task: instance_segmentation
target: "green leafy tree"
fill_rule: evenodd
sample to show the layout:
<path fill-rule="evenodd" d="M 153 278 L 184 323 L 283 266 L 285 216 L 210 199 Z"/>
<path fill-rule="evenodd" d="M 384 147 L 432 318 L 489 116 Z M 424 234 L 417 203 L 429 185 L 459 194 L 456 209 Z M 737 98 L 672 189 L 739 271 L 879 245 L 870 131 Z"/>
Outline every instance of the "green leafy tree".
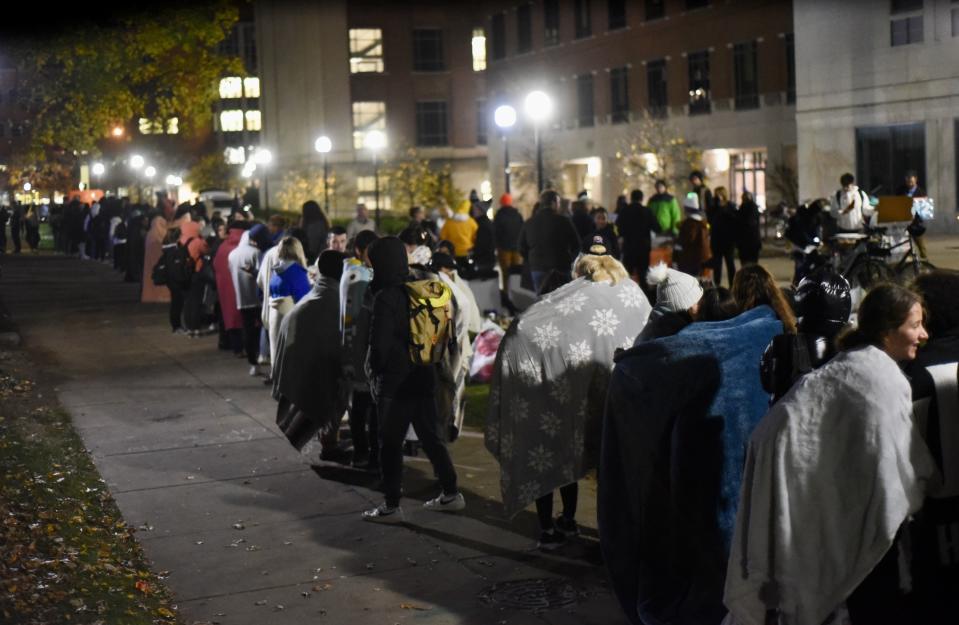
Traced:
<path fill-rule="evenodd" d="M 239 59 L 220 55 L 217 48 L 230 32 L 239 15 L 235 5 L 225 0 L 216 0 L 195 6 L 174 5 L 158 10 L 120 16 L 108 24 L 84 23 L 81 36 L 72 30 L 41 41 L 21 40 L 8 44 L 18 71 L 18 90 L 24 96 L 30 118 L 29 157 L 35 161 L 45 160 L 51 151 L 68 153 L 99 152 L 98 145 L 115 125 L 142 117 L 162 125 L 167 119 L 178 117 L 179 132 L 189 135 L 208 124 L 219 78 L 227 73 L 243 73 Z"/>
<path fill-rule="evenodd" d="M 323 206 L 325 197 L 325 186 L 322 167 L 311 167 L 309 168 L 292 170 L 285 173 L 276 196 L 282 210 L 295 213 L 301 213 L 303 203 L 309 200 L 314 200 Z M 330 209 L 331 216 L 340 212 L 342 208 L 351 208 L 350 198 L 355 195 L 350 187 L 344 183 L 331 167 L 328 177 L 329 187 Z"/>
<path fill-rule="evenodd" d="M 387 164 L 381 171 L 381 177 L 388 179 L 387 191 L 390 197 L 393 210 L 406 211 L 414 205 L 432 207 L 444 203 L 452 207 L 465 197 L 463 192 L 455 187 L 452 180 L 452 171 L 449 163 L 437 167 L 428 158 L 421 156 L 414 147 L 408 147 L 399 151 L 399 156 Z"/>
<path fill-rule="evenodd" d="M 200 157 L 187 173 L 186 180 L 195 191 L 207 189 L 220 189 L 228 191 L 241 188 L 242 185 L 237 166 L 228 164 L 221 153 L 211 153 Z"/>
<path fill-rule="evenodd" d="M 693 170 L 699 168 L 702 160 L 702 150 L 686 138 L 669 120 L 652 116 L 645 111 L 633 134 L 622 141 L 616 153 L 617 160 L 624 188 L 640 188 L 653 189 L 656 180 L 664 179 L 671 190 L 681 189 L 685 187 L 688 174 Z"/>

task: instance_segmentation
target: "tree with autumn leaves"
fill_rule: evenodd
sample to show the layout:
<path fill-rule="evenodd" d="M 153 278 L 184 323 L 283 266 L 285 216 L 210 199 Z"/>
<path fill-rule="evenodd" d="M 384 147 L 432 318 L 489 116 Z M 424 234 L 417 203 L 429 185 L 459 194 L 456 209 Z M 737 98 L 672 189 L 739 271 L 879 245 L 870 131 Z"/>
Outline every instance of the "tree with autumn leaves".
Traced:
<path fill-rule="evenodd" d="M 28 134 L 21 150 L 12 157 L 13 168 L 37 166 L 66 157 L 85 154 L 98 155 L 112 128 L 127 125 L 133 119 L 144 118 L 161 125 L 176 116 L 180 133 L 189 137 L 208 125 L 219 79 L 227 73 L 242 75 L 242 62 L 219 53 L 219 45 L 230 33 L 239 16 L 235 3 L 218 0 L 196 5 L 174 4 L 149 12 L 120 14 L 107 21 L 86 22 L 76 31 L 63 31 L 42 39 L 17 39 L 3 44 L 17 71 L 19 93 L 23 94 L 28 116 Z"/>
<path fill-rule="evenodd" d="M 685 187 L 687 177 L 692 170 L 699 168 L 702 160 L 702 150 L 686 138 L 673 123 L 668 120 L 653 116 L 644 111 L 642 118 L 635 126 L 636 130 L 622 140 L 616 154 L 622 181 L 624 188 L 640 188 L 653 189 L 656 180 L 665 180 L 669 189 L 681 189 Z"/>
<path fill-rule="evenodd" d="M 437 167 L 430 159 L 423 156 L 413 147 L 399 149 L 396 156 L 380 170 L 381 184 L 386 180 L 385 188 L 390 196 L 393 210 L 406 211 L 413 206 L 432 208 L 444 203 L 448 206 L 455 206 L 465 197 L 462 191 L 456 188 L 452 179 L 452 169 L 448 163 Z"/>

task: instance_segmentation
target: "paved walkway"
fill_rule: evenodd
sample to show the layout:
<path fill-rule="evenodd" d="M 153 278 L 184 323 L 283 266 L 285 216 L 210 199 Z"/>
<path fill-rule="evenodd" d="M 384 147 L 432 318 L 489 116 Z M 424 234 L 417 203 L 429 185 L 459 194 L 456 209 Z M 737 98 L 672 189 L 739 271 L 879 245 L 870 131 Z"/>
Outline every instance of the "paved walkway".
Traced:
<path fill-rule="evenodd" d="M 595 537 L 594 488 L 588 483 L 581 497 L 581 520 L 589 526 L 586 537 L 555 556 L 534 552 L 535 516 L 528 510 L 511 521 L 504 519 L 498 496 L 498 469 L 476 435 L 459 440 L 452 449 L 468 504 L 467 514 L 452 517 L 418 510 L 420 502 L 435 495 L 428 463 L 415 458 L 407 464 L 407 525 L 381 526 L 360 522 L 358 513 L 380 499 L 368 475 L 344 469 L 314 468 L 286 442 L 273 423 L 275 406 L 261 380 L 247 377 L 245 362 L 215 348 L 215 338 L 193 339 L 169 334 L 164 306 L 137 304 L 137 287 L 123 283 L 104 265 L 53 256 L 5 257 L 0 295 L 22 330 L 24 341 L 69 412 L 129 524 L 143 528 L 137 535 L 157 571 L 166 571 L 184 622 L 265 625 L 314 622 L 344 623 L 615 624 L 625 622 L 607 587 Z M 548 583 L 490 588 L 501 582 L 545 579 Z M 548 599 L 566 606 L 542 611 L 510 606 L 535 607 Z"/>

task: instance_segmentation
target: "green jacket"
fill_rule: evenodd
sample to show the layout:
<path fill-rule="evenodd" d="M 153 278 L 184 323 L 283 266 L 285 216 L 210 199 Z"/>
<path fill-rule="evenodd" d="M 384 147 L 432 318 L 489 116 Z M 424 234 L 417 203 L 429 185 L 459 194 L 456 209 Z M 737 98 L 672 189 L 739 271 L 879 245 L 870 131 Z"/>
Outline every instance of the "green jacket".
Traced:
<path fill-rule="evenodd" d="M 648 206 L 657 220 L 663 235 L 670 234 L 674 235 L 678 234 L 679 225 L 682 220 L 682 215 L 677 201 L 674 196 L 667 193 L 656 194 L 648 201 Z"/>

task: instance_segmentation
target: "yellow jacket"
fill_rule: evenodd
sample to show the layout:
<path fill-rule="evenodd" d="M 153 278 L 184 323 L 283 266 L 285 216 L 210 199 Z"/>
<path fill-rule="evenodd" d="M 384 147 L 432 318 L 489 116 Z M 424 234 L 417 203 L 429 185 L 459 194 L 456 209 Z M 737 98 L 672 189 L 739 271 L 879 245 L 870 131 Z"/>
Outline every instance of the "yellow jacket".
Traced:
<path fill-rule="evenodd" d="M 444 223 L 440 233 L 440 238 L 451 242 L 455 248 L 456 257 L 464 257 L 474 248 L 478 224 L 469 214 L 470 205 L 469 201 L 464 201 L 458 206 L 454 215 Z"/>

